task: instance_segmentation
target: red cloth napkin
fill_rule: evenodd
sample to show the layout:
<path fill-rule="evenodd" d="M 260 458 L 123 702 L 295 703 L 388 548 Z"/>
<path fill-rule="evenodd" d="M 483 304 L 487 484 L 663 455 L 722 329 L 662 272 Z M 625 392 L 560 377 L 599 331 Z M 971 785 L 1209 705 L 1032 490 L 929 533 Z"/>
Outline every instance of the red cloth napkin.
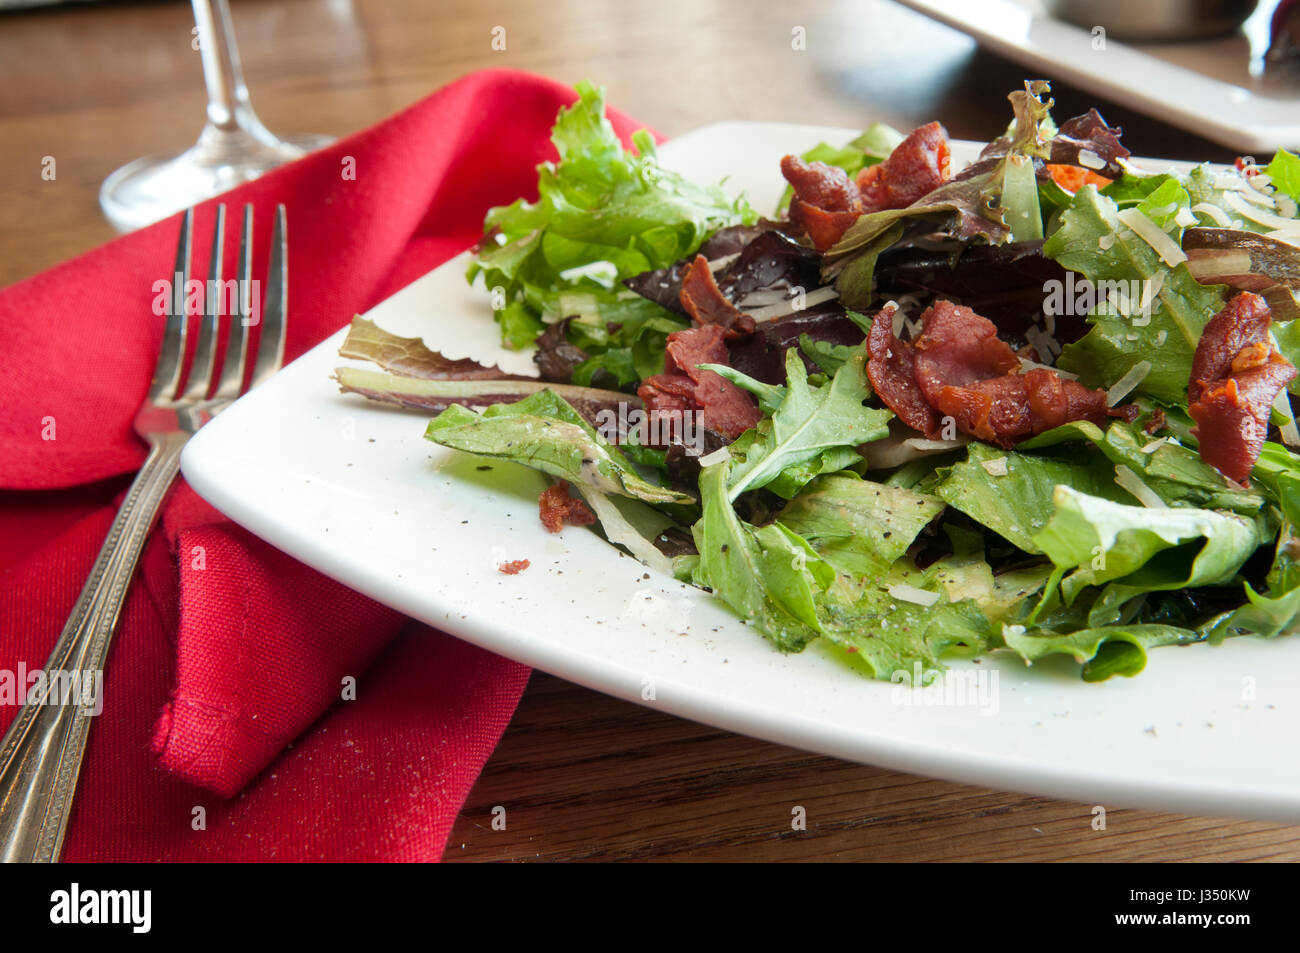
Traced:
<path fill-rule="evenodd" d="M 472 784 L 514 712 L 529 669 L 415 623 L 303 566 L 225 519 L 179 480 L 143 555 L 105 672 L 104 707 L 93 728 L 63 858 L 72 861 L 223 860 L 437 860 Z M 3 674 L 42 666 L 84 582 L 143 448 L 130 424 L 147 388 L 163 327 L 151 309 L 154 281 L 168 276 L 179 225 L 175 217 L 0 292 L 0 537 L 0 731 L 8 727 L 18 707 L 3 695 Z M 474 242 L 487 207 L 535 193 L 535 164 L 555 156 L 547 135 L 558 108 L 577 98 L 571 89 L 521 72 L 493 70 L 470 75 L 380 124 L 221 197 L 236 222 L 242 203 L 253 203 L 258 217 L 256 275 L 265 273 L 272 209 L 286 203 L 290 244 L 290 312 L 286 359 L 292 360 L 361 312 Z M 195 213 L 196 261 L 206 261 L 213 202 Z M 619 114 L 610 117 L 625 141 L 636 126 Z M 341 699 L 345 677 L 357 679 L 355 700 Z"/>

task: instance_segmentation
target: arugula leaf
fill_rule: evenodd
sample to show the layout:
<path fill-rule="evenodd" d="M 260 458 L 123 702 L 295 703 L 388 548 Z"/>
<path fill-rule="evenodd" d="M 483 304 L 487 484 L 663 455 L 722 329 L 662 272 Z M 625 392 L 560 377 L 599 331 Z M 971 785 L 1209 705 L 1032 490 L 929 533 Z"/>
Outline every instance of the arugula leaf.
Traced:
<path fill-rule="evenodd" d="M 633 497 L 651 503 L 693 503 L 691 496 L 650 483 L 640 476 L 627 458 L 607 441 L 562 398 L 548 389 L 514 403 L 491 405 L 480 414 L 457 405 L 447 409 L 430 421 L 425 436 L 432 442 L 476 455 L 508 459 L 596 491 Z"/>
<path fill-rule="evenodd" d="M 771 407 L 771 416 L 760 422 L 752 439 L 739 447 L 733 443 L 731 454 L 744 453 L 731 469 L 728 496 L 733 503 L 742 493 L 770 485 L 795 468 L 802 468 L 807 480 L 820 473 L 842 469 L 860 458 L 854 447 L 887 436 L 891 411 L 868 408 L 863 403 L 872 394 L 865 373 L 865 342 L 828 382 L 820 387 L 809 386 L 806 369 L 796 348 L 786 350 L 787 383 L 783 389 L 763 384 L 720 365 L 704 365 L 757 394 L 765 410 Z"/>
<path fill-rule="evenodd" d="M 1260 494 L 1243 490 L 1230 483 L 1218 470 L 1202 461 L 1198 453 L 1178 443 L 1163 439 L 1152 439 L 1133 425 L 1114 420 L 1105 431 L 1090 422 L 1078 421 L 1053 429 L 1021 443 L 1017 449 L 1030 450 L 1056 446 L 1067 441 L 1084 440 L 1093 444 L 1116 466 L 1126 466 L 1168 505 L 1230 510 L 1245 515 L 1257 514 L 1266 501 Z M 1131 497 L 1091 491 L 1096 495 L 1103 495 L 1121 502 L 1131 502 Z"/>
<path fill-rule="evenodd" d="M 1045 526 L 1053 511 L 1056 486 L 1063 484 L 1076 487 L 1097 496 L 1120 500 L 1125 495 L 1113 481 L 1109 463 L 1098 454 L 1077 455 L 1071 460 L 999 450 L 986 444 L 972 442 L 967 449 L 967 458 L 952 467 L 933 491 L 936 496 L 1030 554 L 1044 553 L 1034 538 Z"/>
<path fill-rule="evenodd" d="M 866 663 L 878 679 L 897 680 L 899 672 L 911 677 L 918 668 L 925 674 L 943 668 L 942 658 L 948 654 L 976 655 L 997 643 L 996 626 L 1041 588 L 1048 574 L 1043 568 L 994 576 L 981 552 L 973 551 L 948 556 L 920 570 L 908 557 L 900 558 L 882 578 L 857 580 L 841 575 L 822 599 L 822 629 L 827 640 Z M 934 594 L 935 602 L 930 606 L 898 597 L 899 586 Z"/>
<path fill-rule="evenodd" d="M 1116 675 L 1131 677 L 1140 673 L 1145 667 L 1148 651 L 1158 646 L 1191 644 L 1205 639 L 1204 635 L 1180 627 L 1156 624 L 1132 624 L 1087 628 L 1068 633 L 1058 633 L 1048 630 L 1025 631 L 1023 626 L 1005 626 L 1003 635 L 1006 645 L 1021 655 L 1028 665 L 1051 654 L 1067 654 L 1082 664 L 1082 679 L 1088 682 L 1099 682 Z"/>
<path fill-rule="evenodd" d="M 783 651 L 799 651 L 821 631 L 816 608 L 816 596 L 834 581 L 834 571 L 801 537 L 775 522 L 757 529 L 739 518 L 728 499 L 727 485 L 731 463 L 726 461 L 703 468 L 700 477 L 702 516 L 692 529 L 699 558 L 691 574 L 694 584 L 711 588 L 729 607 L 756 626 Z"/>
<path fill-rule="evenodd" d="M 838 344 L 833 342 L 813 339 L 805 332 L 799 336 L 799 348 L 825 375 L 832 376 L 852 357 L 855 349 L 853 345 Z"/>
<path fill-rule="evenodd" d="M 1152 591 L 1227 584 L 1232 581 L 1243 564 L 1263 542 L 1259 523 L 1234 514 L 1185 507 L 1156 509 L 1126 505 L 1079 492 L 1061 484 L 1054 491 L 1055 510 L 1046 527 L 1034 536 L 1034 542 L 1055 563 L 1062 600 L 1069 606 L 1086 586 L 1106 586 L 1089 613 L 1089 625 L 1098 626 L 1118 622 L 1124 602 Z"/>
<path fill-rule="evenodd" d="M 1278 191 L 1300 202 L 1300 157 L 1284 149 L 1278 151 L 1264 171 L 1270 178 L 1272 184 Z"/>
<path fill-rule="evenodd" d="M 906 489 L 870 482 L 848 471 L 817 477 L 780 512 L 781 523 L 807 540 L 823 559 L 838 571 L 858 578 L 879 576 L 904 554 L 917 535 L 945 507 L 942 500 Z"/>
<path fill-rule="evenodd" d="M 1131 315 L 1126 316 L 1108 302 L 1093 309 L 1088 319 L 1092 329 L 1079 341 L 1066 346 L 1057 363 L 1063 369 L 1075 372 L 1088 387 L 1112 386 L 1147 355 L 1152 368 L 1136 389 L 1168 404 L 1185 404 L 1192 358 L 1205 323 L 1225 305 L 1224 287 L 1200 285 L 1183 262 L 1170 269 L 1147 242 L 1119 221 L 1117 204 L 1090 186 L 1083 187 L 1062 215 L 1060 227 L 1046 240 L 1042 253 L 1101 288 L 1100 282 L 1115 283 L 1122 289 L 1159 287 L 1151 297 L 1150 315 L 1142 314 L 1129 293 Z M 1186 207 L 1187 193 L 1172 179 L 1152 192 L 1135 207 L 1160 227 L 1171 226 L 1170 239 L 1179 242 L 1182 228 L 1174 222 L 1177 207 Z"/>

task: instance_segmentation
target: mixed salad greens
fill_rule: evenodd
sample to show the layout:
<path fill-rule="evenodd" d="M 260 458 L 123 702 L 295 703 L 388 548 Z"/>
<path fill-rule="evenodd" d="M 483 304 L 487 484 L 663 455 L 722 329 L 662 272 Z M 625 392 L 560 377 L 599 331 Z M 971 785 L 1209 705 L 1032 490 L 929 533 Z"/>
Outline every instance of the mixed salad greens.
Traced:
<path fill-rule="evenodd" d="M 603 92 L 580 83 L 578 102 L 560 112 L 552 134 L 559 159 L 539 166 L 538 199 L 490 210 L 469 277 L 482 278 L 508 348 L 537 348 L 538 379 L 444 356 L 357 318 L 342 355 L 374 362 L 381 370 L 338 369 L 343 390 L 435 412 L 425 436 L 439 445 L 530 466 L 572 486 L 542 497 L 595 517 L 593 528 L 650 566 L 711 591 L 782 651 L 796 652 L 820 638 L 884 679 L 917 666 L 934 673 L 947 657 L 1008 650 L 1029 662 L 1057 653 L 1077 660 L 1087 681 L 1141 672 L 1153 647 L 1292 633 L 1300 619 L 1300 440 L 1287 391 L 1300 393 L 1300 322 L 1293 324 L 1300 281 L 1300 158 L 1282 151 L 1266 166 L 1198 167 L 1185 174 L 1142 172 L 1096 110 L 1056 126 L 1044 82 L 1012 93 L 1011 126 L 964 169 L 951 169 L 946 132 L 935 122 L 907 136 L 877 124 L 843 147 L 824 144 L 773 169 L 792 184 L 770 220 L 717 186 L 699 186 L 658 165 L 652 137 L 641 131 L 626 151 L 604 117 Z"/>

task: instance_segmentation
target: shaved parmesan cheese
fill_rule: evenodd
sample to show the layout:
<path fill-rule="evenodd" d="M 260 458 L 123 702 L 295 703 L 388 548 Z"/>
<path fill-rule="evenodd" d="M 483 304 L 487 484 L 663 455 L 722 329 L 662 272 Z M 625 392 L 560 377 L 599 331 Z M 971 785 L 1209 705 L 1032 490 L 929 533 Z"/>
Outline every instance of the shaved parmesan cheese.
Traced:
<path fill-rule="evenodd" d="M 906 321 L 906 314 L 896 301 L 891 301 L 885 304 L 885 309 L 889 309 L 891 306 L 895 309 L 892 313 L 892 331 L 895 337 L 901 337 L 902 332 Z"/>
<path fill-rule="evenodd" d="M 1187 260 L 1187 256 L 1173 239 L 1137 208 L 1127 208 L 1119 212 L 1117 217 L 1155 251 L 1168 266 L 1173 267 Z"/>
<path fill-rule="evenodd" d="M 968 441 L 964 440 L 932 440 L 924 438 L 909 438 L 903 441 L 904 445 L 921 452 L 940 452 L 965 446 Z"/>
<path fill-rule="evenodd" d="M 747 312 L 756 322 L 764 322 L 795 313 L 800 310 L 804 310 L 838 297 L 838 293 L 831 285 L 808 292 L 802 296 L 802 307 L 799 306 L 800 296 L 794 297 L 773 305 Z"/>
<path fill-rule="evenodd" d="M 1032 326 L 1025 332 L 1026 340 L 1042 356 L 1053 359 L 1062 351 L 1062 347 L 1054 336 L 1043 331 L 1036 326 Z"/>
<path fill-rule="evenodd" d="M 1022 357 L 1019 359 L 1021 371 L 1026 371 L 1036 369 L 1050 370 L 1062 378 L 1072 380 L 1077 380 L 1079 375 L 1066 371 L 1051 366 L 1035 362 Z"/>
<path fill-rule="evenodd" d="M 1230 192 L 1225 195 L 1225 201 L 1230 194 L 1251 203 L 1268 207 L 1275 207 L 1275 201 L 1271 195 L 1246 187 L 1241 187 Z"/>
<path fill-rule="evenodd" d="M 1078 154 L 1078 161 L 1081 166 L 1095 171 L 1106 168 L 1106 161 L 1093 151 L 1085 149 L 1081 149 Z"/>
<path fill-rule="evenodd" d="M 1165 272 L 1158 271 L 1145 283 L 1149 286 L 1151 299 L 1158 295 L 1162 289 L 1165 279 Z M 1148 300 L 1144 294 L 1144 301 Z"/>
<path fill-rule="evenodd" d="M 1098 246 L 1103 251 L 1108 250 L 1113 246 L 1115 239 L 1115 235 L 1112 233 L 1107 233 L 1100 236 L 1098 240 Z"/>
<path fill-rule="evenodd" d="M 1115 480 L 1118 485 L 1134 496 L 1146 507 L 1156 509 L 1168 508 L 1166 503 L 1137 476 L 1135 472 L 1125 465 L 1117 465 Z"/>
<path fill-rule="evenodd" d="M 1168 437 L 1162 437 L 1149 442 L 1140 448 L 1140 452 L 1147 454 L 1153 452 L 1161 446 L 1171 442 Z"/>
<path fill-rule="evenodd" d="M 1143 360 L 1136 364 L 1106 392 L 1106 402 L 1108 407 L 1113 407 L 1143 381 L 1152 369 L 1152 365 L 1149 361 Z"/>
<path fill-rule="evenodd" d="M 1285 418 L 1284 424 L 1279 428 L 1279 432 L 1285 444 L 1293 447 L 1300 446 L 1300 432 L 1295 419 L 1287 390 L 1283 388 L 1277 394 L 1272 406 L 1277 413 Z M 1271 343 L 1276 349 L 1276 342 L 1274 338 Z"/>
<path fill-rule="evenodd" d="M 1174 217 L 1174 221 L 1179 225 L 1184 228 L 1197 226 L 1198 220 L 1190 208 L 1180 208 Z"/>
<path fill-rule="evenodd" d="M 1296 225 L 1296 220 L 1276 215 L 1242 201 L 1237 193 L 1227 193 L 1223 200 L 1235 211 L 1255 222 L 1275 228 L 1284 228 Z"/>
<path fill-rule="evenodd" d="M 731 455 L 728 447 L 724 446 L 710 453 L 699 458 L 699 463 L 701 467 L 707 467 L 731 459 Z"/>
<path fill-rule="evenodd" d="M 1008 472 L 1008 466 L 1006 457 L 1000 457 L 981 461 L 982 466 L 991 476 L 1005 476 Z"/>
<path fill-rule="evenodd" d="M 1207 202 L 1202 202 L 1196 204 L 1191 207 L 1191 211 L 1208 217 L 1221 227 L 1227 228 L 1231 226 L 1231 220 L 1223 210 L 1212 204 Z"/>
<path fill-rule="evenodd" d="M 708 268 L 711 272 L 716 273 L 734 261 L 741 256 L 739 252 L 721 257 L 716 259 L 707 261 Z"/>
<path fill-rule="evenodd" d="M 939 601 L 940 595 L 936 592 L 926 590 L 904 584 L 891 585 L 887 590 L 892 597 L 899 600 L 927 607 L 932 606 Z"/>

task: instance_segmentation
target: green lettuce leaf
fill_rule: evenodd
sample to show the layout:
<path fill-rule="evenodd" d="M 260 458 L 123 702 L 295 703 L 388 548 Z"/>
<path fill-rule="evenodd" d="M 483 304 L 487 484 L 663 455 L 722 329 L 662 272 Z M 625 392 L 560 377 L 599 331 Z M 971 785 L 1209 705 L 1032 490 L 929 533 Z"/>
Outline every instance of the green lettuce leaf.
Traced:
<path fill-rule="evenodd" d="M 692 529 L 699 557 L 693 568 L 692 582 L 709 588 L 741 617 L 753 624 L 782 651 L 798 651 L 821 633 L 816 604 L 817 595 L 834 581 L 835 572 L 801 537 L 775 522 L 757 529 L 739 518 L 728 499 L 727 486 L 731 463 L 726 461 L 703 468 L 700 477 L 702 516 Z"/>
<path fill-rule="evenodd" d="M 1068 633 L 1058 633 L 1046 630 L 1024 631 L 1024 626 L 1006 626 L 1003 631 L 1004 642 L 1030 664 L 1048 655 L 1063 654 L 1072 657 L 1082 665 L 1082 679 L 1089 682 L 1101 681 L 1116 675 L 1133 677 L 1145 668 L 1148 650 L 1159 646 L 1192 644 L 1204 640 L 1204 636 L 1188 629 L 1167 625 L 1137 624 L 1107 626 L 1083 629 Z"/>
<path fill-rule="evenodd" d="M 966 459 L 953 466 L 933 491 L 936 496 L 1029 554 L 1044 553 L 1034 539 L 1046 525 L 1053 512 L 1056 487 L 1062 484 L 1078 488 L 1090 494 L 1116 500 L 1125 496 L 1113 480 L 1112 470 L 1105 458 L 1094 454 L 1076 454 L 1072 460 L 1000 450 L 985 444 L 972 442 L 968 447 Z"/>
<path fill-rule="evenodd" d="M 979 551 L 962 551 L 920 569 L 907 557 L 897 560 L 885 575 L 875 579 L 856 579 L 842 574 L 822 598 L 821 623 L 826 640 L 865 663 L 879 679 L 898 680 L 900 672 L 915 685 L 914 672 L 932 673 L 942 669 L 945 655 L 976 655 L 997 644 L 997 629 L 1016 609 L 1039 590 L 1048 576 L 1045 568 L 995 575 Z M 933 605 L 921 605 L 914 590 L 932 594 Z"/>
<path fill-rule="evenodd" d="M 1082 493 L 1062 484 L 1054 490 L 1055 509 L 1046 526 L 1034 536 L 1034 542 L 1056 565 L 1061 598 L 1069 606 L 1087 586 L 1105 586 L 1089 613 L 1089 625 L 1100 626 L 1120 621 L 1123 603 L 1152 591 L 1231 584 L 1243 564 L 1261 544 L 1264 537 L 1259 523 L 1236 514 L 1190 508 L 1149 508 L 1123 504 Z"/>
<path fill-rule="evenodd" d="M 860 578 L 881 576 L 904 554 L 917 535 L 945 507 L 942 500 L 906 489 L 870 482 L 851 472 L 842 472 L 816 478 L 779 513 L 782 524 L 808 541 L 823 559 L 839 572 Z"/>
<path fill-rule="evenodd" d="M 1125 466 L 1168 505 L 1229 510 L 1245 515 L 1256 514 L 1267 501 L 1259 493 L 1243 490 L 1231 483 L 1215 468 L 1203 462 L 1196 451 L 1169 440 L 1152 438 L 1135 426 L 1114 420 L 1105 431 L 1090 422 L 1080 421 L 1061 426 L 1019 444 L 1017 449 L 1026 451 L 1057 446 L 1067 441 L 1082 440 L 1092 443 L 1117 467 Z M 1123 502 L 1133 502 L 1128 494 L 1098 493 L 1064 480 L 1077 488 Z"/>
<path fill-rule="evenodd" d="M 619 494 L 652 503 L 693 503 L 691 496 L 653 484 L 642 477 L 618 448 L 610 444 L 560 396 L 545 389 L 515 403 L 491 405 L 480 414 L 458 405 L 449 408 L 430 421 L 425 436 L 432 442 L 469 453 L 510 460 L 605 494 Z"/>
<path fill-rule="evenodd" d="M 1150 314 L 1143 314 L 1130 293 L 1128 316 L 1108 302 L 1093 308 L 1088 319 L 1092 329 L 1080 340 L 1067 346 L 1056 363 L 1063 369 L 1076 373 L 1088 387 L 1110 387 L 1146 358 L 1151 368 L 1135 390 L 1174 405 L 1185 403 L 1193 353 L 1205 323 L 1225 305 L 1224 287 L 1200 285 L 1183 262 L 1171 269 L 1150 245 L 1120 221 L 1116 202 L 1085 185 L 1062 214 L 1060 227 L 1044 242 L 1043 253 L 1103 289 L 1102 282 L 1117 283 L 1120 288 L 1140 291 L 1146 282 L 1158 282 L 1158 289 L 1150 298 Z M 1133 207 L 1165 230 L 1173 242 L 1180 242 L 1182 229 L 1174 220 L 1177 210 L 1188 205 L 1187 191 L 1170 179 Z"/>
<path fill-rule="evenodd" d="M 1273 186 L 1279 191 L 1300 202 L 1300 157 L 1286 150 L 1279 150 L 1264 171 L 1270 178 Z"/>
<path fill-rule="evenodd" d="M 730 470 L 728 496 L 733 502 L 743 493 L 773 484 L 788 495 L 816 475 L 844 468 L 861 459 L 854 447 L 887 436 L 891 411 L 869 408 L 863 403 L 872 395 L 865 373 L 865 342 L 828 382 L 817 388 L 809 385 L 806 369 L 796 348 L 786 351 L 787 384 L 780 388 L 760 383 L 723 365 L 703 365 L 755 393 L 771 416 L 760 422 L 751 439 L 731 445 L 735 464 Z"/>
<path fill-rule="evenodd" d="M 507 345 L 531 344 L 541 321 L 571 314 L 557 296 L 578 290 L 611 307 L 623 298 L 617 282 L 641 272 L 666 267 L 696 249 L 712 233 L 725 226 L 756 221 L 757 215 L 744 198 L 728 199 L 719 186 L 699 186 L 658 165 L 652 137 L 643 130 L 633 136 L 636 152 L 625 151 L 605 116 L 604 91 L 584 82 L 578 84 L 579 101 L 560 111 L 551 134 L 560 160 L 538 166 L 538 200 L 522 200 L 490 210 L 485 219 L 485 237 L 467 276 L 472 280 L 481 273 L 488 289 L 496 289 L 494 307 Z"/>

